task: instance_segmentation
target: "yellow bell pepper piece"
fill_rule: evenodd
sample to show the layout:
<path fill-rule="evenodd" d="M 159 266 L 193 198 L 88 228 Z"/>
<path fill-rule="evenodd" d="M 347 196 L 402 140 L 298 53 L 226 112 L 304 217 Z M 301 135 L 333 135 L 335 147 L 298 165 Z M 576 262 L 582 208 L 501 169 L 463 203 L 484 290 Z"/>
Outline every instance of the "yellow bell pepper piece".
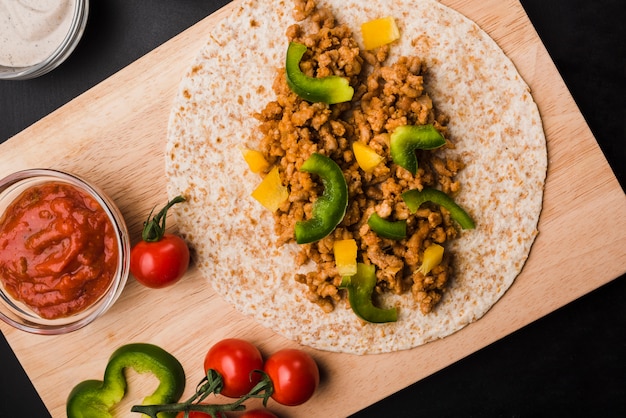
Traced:
<path fill-rule="evenodd" d="M 260 151 L 249 149 L 243 149 L 242 152 L 243 156 L 249 167 L 251 171 L 255 173 L 259 173 L 265 171 L 269 166 L 268 162 Z"/>
<path fill-rule="evenodd" d="M 366 22 L 361 25 L 361 31 L 365 50 L 371 50 L 399 39 L 400 35 L 398 28 L 393 17 L 385 17 Z"/>
<path fill-rule="evenodd" d="M 264 206 L 266 208 L 272 212 L 276 211 L 284 201 L 286 201 L 289 195 L 288 189 L 282 183 L 277 165 L 270 170 L 270 171 L 263 179 L 257 188 L 252 192 L 251 196 Z"/>
<path fill-rule="evenodd" d="M 363 171 L 368 172 L 372 171 L 374 168 L 384 160 L 384 157 L 376 153 L 372 148 L 365 144 L 361 142 L 353 142 L 353 151 L 357 162 Z"/>
<path fill-rule="evenodd" d="M 425 276 L 434 268 L 440 264 L 442 260 L 444 251 L 443 247 L 437 244 L 431 244 L 425 250 L 422 264 L 417 271 L 421 272 Z"/>
<path fill-rule="evenodd" d="M 336 266 L 338 273 L 342 276 L 351 276 L 357 273 L 357 247 L 355 239 L 347 239 L 345 240 L 338 240 L 334 242 L 333 250 L 334 252 Z"/>

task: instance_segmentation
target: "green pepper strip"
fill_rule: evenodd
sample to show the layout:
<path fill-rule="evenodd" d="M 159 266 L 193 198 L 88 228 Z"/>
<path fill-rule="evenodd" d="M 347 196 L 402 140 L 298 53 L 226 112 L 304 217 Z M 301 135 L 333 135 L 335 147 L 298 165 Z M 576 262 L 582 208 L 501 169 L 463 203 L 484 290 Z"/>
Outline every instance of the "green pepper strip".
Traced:
<path fill-rule="evenodd" d="M 330 158 L 314 152 L 301 166 L 300 171 L 316 174 L 321 177 L 324 187 L 324 192 L 314 203 L 312 211 L 312 218 L 305 221 L 298 221 L 295 226 L 296 243 L 301 244 L 312 243 L 329 235 L 342 220 L 346 213 L 348 202 L 348 190 L 346 180 L 340 167 Z"/>
<path fill-rule="evenodd" d="M 289 45 L 286 56 L 286 77 L 287 83 L 291 90 L 306 101 L 313 102 L 323 102 L 329 104 L 333 104 L 347 102 L 352 99 L 354 92 L 347 79 L 339 76 L 330 76 L 318 78 L 308 76 L 301 71 L 300 66 L 300 62 L 307 49 L 305 45 L 291 41 Z"/>
<path fill-rule="evenodd" d="M 112 354 L 105 369 L 103 381 L 95 380 L 87 380 L 80 383 L 73 388 L 68 398 L 66 409 L 68 418 L 108 418 L 112 417 L 110 410 L 124 398 L 127 388 L 127 382 L 123 370 L 130 367 L 139 373 L 151 373 L 160 381 L 157 389 L 143 400 L 143 404 L 175 403 L 182 396 L 185 386 L 185 375 L 183 367 L 178 360 L 166 351 L 155 345 L 142 343 L 135 343 L 122 346 Z M 176 414 L 163 414 L 162 417 L 174 416 Z"/>
<path fill-rule="evenodd" d="M 439 190 L 431 188 L 425 188 L 421 191 L 416 189 L 410 190 L 402 194 L 403 199 L 412 213 L 415 213 L 423 203 L 430 201 L 443 207 L 449 211 L 452 218 L 464 229 L 474 229 L 475 225 L 474 222 L 467 212 L 457 204 L 454 201 L 450 196 Z"/>
<path fill-rule="evenodd" d="M 377 234 L 382 237 L 396 240 L 400 240 L 406 238 L 406 230 L 407 224 L 406 220 L 390 221 L 381 217 L 376 212 L 372 213 L 367 222 L 371 229 Z"/>
<path fill-rule="evenodd" d="M 417 157 L 414 152 L 418 149 L 422 149 L 426 150 L 439 148 L 446 143 L 445 139 L 440 132 L 436 130 L 432 124 L 426 125 L 405 125 L 397 127 L 390 136 L 390 152 L 393 162 L 399 165 L 415 175 L 417 171 L 418 165 Z"/>
<path fill-rule="evenodd" d="M 340 287 L 348 290 L 348 297 L 351 308 L 357 316 L 365 321 L 373 323 L 380 323 L 393 322 L 397 321 L 397 308 L 384 309 L 374 306 L 372 299 L 372 294 L 376 283 L 375 266 L 357 263 L 357 273 L 352 276 L 347 276 L 343 277 Z"/>

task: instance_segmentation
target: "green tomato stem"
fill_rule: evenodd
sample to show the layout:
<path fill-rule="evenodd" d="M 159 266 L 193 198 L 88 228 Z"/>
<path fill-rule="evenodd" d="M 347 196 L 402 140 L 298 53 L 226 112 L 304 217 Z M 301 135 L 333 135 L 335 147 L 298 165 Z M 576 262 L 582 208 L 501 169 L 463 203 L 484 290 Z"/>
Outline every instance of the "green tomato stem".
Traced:
<path fill-rule="evenodd" d="M 154 208 L 150 213 L 147 220 L 143 223 L 144 227 L 142 233 L 142 239 L 147 242 L 158 242 L 163 238 L 166 228 L 166 219 L 167 211 L 175 204 L 185 201 L 185 198 L 179 195 L 167 203 L 165 207 L 153 217 Z"/>
<path fill-rule="evenodd" d="M 269 399 L 273 393 L 274 389 L 271 380 L 267 374 L 260 370 L 256 370 L 251 373 L 261 373 L 262 379 L 249 392 L 232 403 L 222 404 L 202 404 L 201 402 L 211 394 L 219 394 L 223 387 L 223 378 L 216 370 L 209 369 L 206 376 L 200 381 L 196 388 L 196 392 L 188 399 L 184 402 L 168 404 L 148 405 L 135 405 L 131 408 L 131 412 L 139 412 L 154 418 L 158 418 L 156 414 L 163 413 L 175 413 L 184 412 L 187 414 L 192 411 L 207 413 L 213 417 L 217 417 L 219 412 L 238 411 L 242 411 L 246 409 L 244 403 L 249 399 L 256 398 L 263 399 L 263 405 L 266 406 Z"/>

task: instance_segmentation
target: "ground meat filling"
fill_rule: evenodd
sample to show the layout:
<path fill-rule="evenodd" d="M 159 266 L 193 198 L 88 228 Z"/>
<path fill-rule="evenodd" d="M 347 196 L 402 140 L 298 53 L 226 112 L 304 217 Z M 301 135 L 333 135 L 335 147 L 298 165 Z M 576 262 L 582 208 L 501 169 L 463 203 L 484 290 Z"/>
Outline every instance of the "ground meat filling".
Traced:
<path fill-rule="evenodd" d="M 333 244 L 335 240 L 354 239 L 359 250 L 359 262 L 376 265 L 377 283 L 376 292 L 411 293 L 425 315 L 430 312 L 441 299 L 452 271 L 451 256 L 446 250 L 442 263 L 425 276 L 417 271 L 422 262 L 424 250 L 432 243 L 444 244 L 455 237 L 457 232 L 446 209 L 425 204 L 414 214 L 410 214 L 400 195 L 407 190 L 436 187 L 453 196 L 459 189 L 459 182 L 455 178 L 464 163 L 447 157 L 439 150 L 417 152 L 419 169 L 415 175 L 392 163 L 389 148 L 390 133 L 396 126 L 411 124 L 432 124 L 446 137 L 447 118 L 436 111 L 431 100 L 424 90 L 425 65 L 418 57 L 402 57 L 394 63 L 386 64 L 390 46 L 384 46 L 374 51 L 361 51 L 347 26 L 336 24 L 334 17 L 327 9 L 317 7 L 314 0 L 297 0 L 294 16 L 298 22 L 307 19 L 318 29 L 306 33 L 301 25 L 296 24 L 287 29 L 287 39 L 305 44 L 308 49 L 301 63 L 301 70 L 313 78 L 334 75 L 348 77 L 355 90 L 353 102 L 333 105 L 306 102 L 290 90 L 286 82 L 284 69 L 277 70 L 273 88 L 277 98 L 256 115 L 263 136 L 259 148 L 270 164 L 279 166 L 283 184 L 289 188 L 289 198 L 274 215 L 278 246 L 293 241 L 295 222 L 310 218 L 313 204 L 323 191 L 322 183 L 309 173 L 300 172 L 299 167 L 314 151 L 329 156 L 342 168 L 349 190 L 349 204 L 345 218 L 333 233 L 318 242 L 302 245 L 296 261 L 300 265 L 314 261 L 318 267 L 314 272 L 294 276 L 296 281 L 306 285 L 308 299 L 329 313 L 343 298 L 343 292 L 338 289 L 341 279 L 335 267 Z M 367 220 L 373 212 L 391 220 L 407 220 L 407 237 L 399 241 L 381 238 L 368 227 Z M 364 142 L 386 159 L 373 170 L 367 174 L 359 168 L 352 150 L 354 141 Z M 448 139 L 444 147 L 454 147 Z"/>

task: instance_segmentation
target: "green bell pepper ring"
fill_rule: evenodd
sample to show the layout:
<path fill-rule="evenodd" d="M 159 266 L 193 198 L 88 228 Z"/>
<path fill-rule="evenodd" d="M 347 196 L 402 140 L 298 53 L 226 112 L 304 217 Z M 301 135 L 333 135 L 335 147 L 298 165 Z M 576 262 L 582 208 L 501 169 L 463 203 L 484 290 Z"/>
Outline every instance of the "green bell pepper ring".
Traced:
<path fill-rule="evenodd" d="M 417 171 L 418 165 L 417 157 L 415 153 L 417 149 L 429 150 L 438 148 L 444 145 L 446 141 L 439 131 L 437 131 L 431 123 L 427 125 L 403 125 L 396 128 L 390 136 L 390 152 L 393 162 L 415 175 Z"/>
<path fill-rule="evenodd" d="M 286 57 L 286 80 L 288 85 L 292 91 L 305 100 L 312 102 L 321 102 L 329 104 L 348 102 L 352 99 L 355 90 L 349 84 L 348 79 L 338 76 L 330 76 L 318 78 L 308 76 L 301 71 L 300 66 L 300 62 L 307 49 L 305 45 L 295 42 L 291 42 L 288 47 Z"/>
<path fill-rule="evenodd" d="M 75 386 L 70 393 L 67 401 L 66 410 L 68 418 L 112 418 L 111 409 L 122 400 L 126 393 L 127 383 L 123 369 L 132 368 L 139 373 L 151 373 L 160 381 L 157 389 L 143 400 L 143 405 L 152 404 L 173 403 L 178 401 L 183 394 L 186 380 L 183 368 L 179 361 L 169 353 L 155 345 L 143 343 L 135 343 L 122 346 L 112 354 L 105 369 L 103 381 L 95 380 L 86 380 Z M 161 414 L 162 418 L 174 416 L 176 414 Z"/>
<path fill-rule="evenodd" d="M 464 229 L 474 229 L 475 226 L 474 222 L 467 212 L 457 204 L 450 196 L 439 190 L 431 188 L 425 188 L 421 191 L 416 189 L 410 190 L 402 194 L 403 199 L 412 213 L 415 213 L 424 202 L 430 201 L 443 207 L 449 211 L 452 218 Z"/>
<path fill-rule="evenodd" d="M 400 240 L 406 238 L 407 231 L 406 233 L 407 224 L 406 220 L 390 221 L 381 217 L 376 212 L 372 213 L 367 222 L 371 229 L 377 234 L 382 237 L 395 240 Z"/>
<path fill-rule="evenodd" d="M 296 243 L 301 244 L 311 243 L 328 236 L 344 218 L 348 204 L 348 187 L 341 168 L 331 158 L 314 152 L 301 166 L 300 171 L 316 174 L 321 177 L 324 187 L 324 193 L 313 203 L 312 216 L 309 220 L 296 222 L 295 229 Z"/>
<path fill-rule="evenodd" d="M 397 321 L 397 308 L 383 309 L 375 306 L 372 301 L 372 294 L 376 283 L 375 266 L 362 263 L 357 263 L 357 273 L 352 276 L 347 276 L 343 277 L 340 287 L 348 290 L 348 300 L 353 311 L 357 316 L 365 321 L 373 323 L 380 323 L 393 322 Z"/>

